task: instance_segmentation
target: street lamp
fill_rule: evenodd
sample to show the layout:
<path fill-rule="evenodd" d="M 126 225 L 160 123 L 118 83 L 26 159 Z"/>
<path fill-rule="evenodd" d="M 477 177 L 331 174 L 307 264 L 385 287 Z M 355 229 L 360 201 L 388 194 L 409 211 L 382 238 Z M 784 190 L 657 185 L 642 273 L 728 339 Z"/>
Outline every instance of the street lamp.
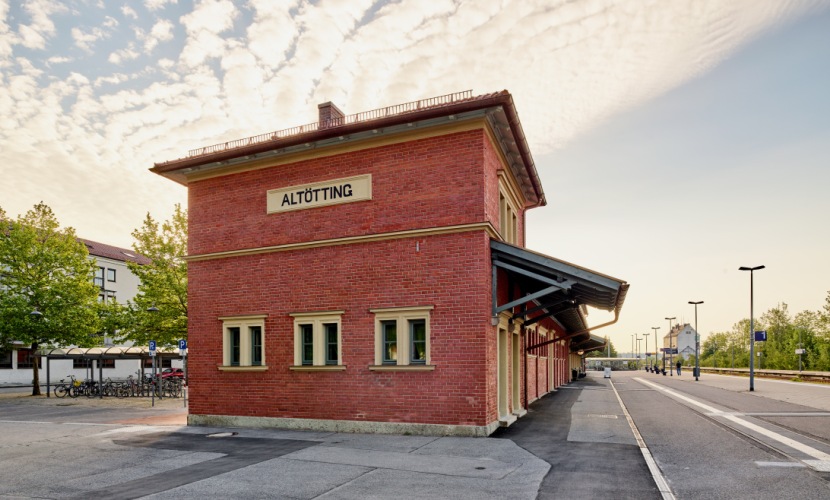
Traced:
<path fill-rule="evenodd" d="M 657 331 L 661 327 L 650 327 L 654 330 L 655 338 L 655 373 L 656 371 L 656 366 L 659 361 L 659 348 L 657 347 L 658 343 Z"/>
<path fill-rule="evenodd" d="M 673 376 L 673 360 L 672 337 L 672 320 L 676 320 L 676 317 L 666 317 L 665 319 L 669 321 L 669 352 L 670 356 L 669 367 L 670 376 Z M 664 363 L 665 361 L 665 355 L 664 357 Z"/>
<path fill-rule="evenodd" d="M 689 301 L 688 303 L 695 306 L 695 329 L 696 337 L 695 354 L 696 358 L 695 369 L 695 381 L 699 381 L 699 371 L 700 367 L 699 362 L 699 345 L 700 335 L 698 330 L 697 317 L 697 305 L 705 303 L 702 301 Z"/>
<path fill-rule="evenodd" d="M 640 341 L 644 339 L 642 339 L 635 333 L 633 338 L 637 339 L 637 368 L 639 371 L 640 367 Z"/>
<path fill-rule="evenodd" d="M 643 336 L 645 340 L 645 348 L 646 362 L 646 366 L 649 367 L 649 360 L 647 342 L 647 337 L 651 334 L 647 333 L 644 333 Z"/>
<path fill-rule="evenodd" d="M 739 271 L 749 271 L 750 273 L 750 333 L 750 385 L 749 390 L 754 392 L 754 346 L 755 342 L 754 327 L 754 271 L 763 269 L 766 267 L 762 264 L 761 266 L 751 267 L 740 266 Z"/>

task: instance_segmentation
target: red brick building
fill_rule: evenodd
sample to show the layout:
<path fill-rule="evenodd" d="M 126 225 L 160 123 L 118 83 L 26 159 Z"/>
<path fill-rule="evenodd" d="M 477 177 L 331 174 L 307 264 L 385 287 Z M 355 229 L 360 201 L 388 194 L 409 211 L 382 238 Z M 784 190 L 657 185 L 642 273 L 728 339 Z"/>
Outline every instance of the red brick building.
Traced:
<path fill-rule="evenodd" d="M 191 151 L 188 157 L 154 165 L 153 171 L 189 187 L 189 334 L 190 423 L 427 434 L 486 435 L 521 416 L 528 403 L 568 381 L 581 362 L 578 351 L 601 347 L 604 341 L 590 334 L 585 316 L 587 304 L 619 314 L 628 286 L 625 282 L 524 249 L 526 210 L 545 205 L 545 197 L 510 94 L 505 91 L 476 97 L 467 92 L 346 116 L 331 103 L 320 104 L 318 123 Z"/>

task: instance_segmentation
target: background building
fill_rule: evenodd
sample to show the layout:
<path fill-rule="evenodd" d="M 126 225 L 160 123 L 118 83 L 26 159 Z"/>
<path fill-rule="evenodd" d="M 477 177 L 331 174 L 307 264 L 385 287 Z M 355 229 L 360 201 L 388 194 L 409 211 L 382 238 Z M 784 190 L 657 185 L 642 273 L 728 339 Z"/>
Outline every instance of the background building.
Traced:
<path fill-rule="evenodd" d="M 91 260 L 96 262 L 97 267 L 92 279 L 93 283 L 100 288 L 99 301 L 114 300 L 123 304 L 133 299 L 138 292 L 139 280 L 127 267 L 127 261 L 145 265 L 150 262 L 146 257 L 137 254 L 132 250 L 79 238 L 86 246 Z M 0 352 L 0 384 L 32 384 L 32 350 L 21 343 L 13 343 Z M 87 360 L 51 360 L 51 379 L 53 383 L 71 374 L 81 379 L 87 378 L 91 369 L 98 366 Z M 132 360 L 102 360 L 102 366 L 105 370 L 105 377 L 124 378 L 140 369 L 140 362 Z M 103 346 L 114 346 L 114 339 L 105 335 L 100 339 Z M 46 384 L 45 371 L 40 372 L 40 381 Z"/>

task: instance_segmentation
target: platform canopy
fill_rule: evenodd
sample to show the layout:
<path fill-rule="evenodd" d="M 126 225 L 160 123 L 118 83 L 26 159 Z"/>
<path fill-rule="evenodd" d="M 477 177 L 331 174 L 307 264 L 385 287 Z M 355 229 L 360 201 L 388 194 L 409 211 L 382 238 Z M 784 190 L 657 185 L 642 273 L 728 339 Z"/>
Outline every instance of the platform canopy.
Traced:
<path fill-rule="evenodd" d="M 149 347 L 145 346 L 133 346 L 129 347 L 117 346 L 111 347 L 93 347 L 89 348 L 73 347 L 45 348 L 39 349 L 36 355 L 40 357 L 45 357 L 51 359 L 145 359 L 151 357 Z M 178 349 L 168 347 L 156 348 L 156 356 L 164 358 L 180 358 L 181 355 Z"/>
<path fill-rule="evenodd" d="M 505 311 L 514 311 L 512 319 L 522 319 L 526 327 L 549 317 L 565 329 L 566 335 L 558 337 L 552 341 L 567 337 L 572 339 L 571 350 L 594 350 L 606 344 L 604 339 L 591 335 L 591 330 L 617 321 L 629 287 L 625 281 L 539 253 L 491 239 L 491 256 L 493 268 L 493 316 Z M 506 272 L 510 290 L 519 289 L 518 296 L 498 305 L 498 286 L 497 282 L 498 268 Z M 589 327 L 586 320 L 587 306 L 614 312 L 614 321 Z"/>

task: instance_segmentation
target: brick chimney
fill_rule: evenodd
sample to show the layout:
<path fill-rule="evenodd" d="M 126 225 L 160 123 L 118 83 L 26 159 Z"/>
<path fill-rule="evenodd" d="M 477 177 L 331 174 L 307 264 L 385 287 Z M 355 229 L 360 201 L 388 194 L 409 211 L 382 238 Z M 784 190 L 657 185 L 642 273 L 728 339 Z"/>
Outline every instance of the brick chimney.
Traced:
<path fill-rule="evenodd" d="M 323 129 L 341 125 L 343 122 L 344 113 L 335 105 L 330 101 L 318 105 L 319 121 L 319 129 Z"/>

